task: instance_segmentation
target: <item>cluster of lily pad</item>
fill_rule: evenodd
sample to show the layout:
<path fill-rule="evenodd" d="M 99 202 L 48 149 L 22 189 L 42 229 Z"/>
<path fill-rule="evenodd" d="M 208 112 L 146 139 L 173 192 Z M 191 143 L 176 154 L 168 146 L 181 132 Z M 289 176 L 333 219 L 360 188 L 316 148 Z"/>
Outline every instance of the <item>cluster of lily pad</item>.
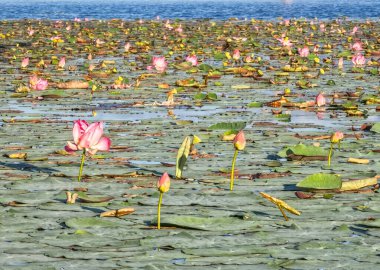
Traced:
<path fill-rule="evenodd" d="M 20 98 L 31 95 L 40 101 L 58 96 L 57 89 L 81 89 L 85 92 L 84 97 L 94 97 L 97 93 L 106 91 L 114 95 L 140 89 L 151 83 L 166 91 L 167 99 L 149 104 L 142 103 L 135 106 L 162 106 L 168 108 L 168 115 L 174 117 L 172 110 L 178 107 L 193 104 L 197 106 L 228 99 L 231 93 L 218 94 L 218 87 L 224 86 L 220 78 L 230 76 L 241 79 L 244 83 L 231 85 L 231 91 L 252 90 L 252 85 L 265 83 L 275 88 L 277 97 L 269 100 L 264 94 L 264 100 L 244 103 L 247 108 L 269 108 L 274 119 L 286 122 L 291 120 L 291 111 L 300 109 L 314 112 L 320 117 L 338 117 L 344 114 L 348 117 L 365 117 L 380 110 L 379 86 L 370 84 L 367 90 L 360 86 L 342 90 L 329 90 L 329 86 L 337 86 L 333 76 L 344 77 L 347 72 L 357 74 L 356 81 L 365 81 L 367 77 L 379 78 L 380 73 L 378 24 L 372 21 L 356 22 L 340 19 L 327 22 L 315 20 L 283 20 L 276 22 L 253 20 L 244 22 L 238 21 L 208 21 L 200 22 L 157 20 L 127 22 L 122 20 L 100 21 L 29 21 L 27 25 L 19 22 L 1 22 L 8 32 L 3 35 L 4 43 L 9 45 L 3 54 L 11 67 L 5 71 L 10 74 L 15 73 L 14 65 L 18 66 L 17 72 L 18 80 L 12 82 L 15 92 L 11 97 Z M 83 150 L 78 180 L 80 181 L 86 153 L 92 155 L 98 150 L 110 150 L 110 140 L 103 136 L 102 122 L 90 124 L 79 119 L 74 125 L 73 135 L 74 143 L 69 142 L 66 148 L 68 152 Z M 330 168 L 333 146 L 342 140 L 342 133 L 335 130 L 329 130 L 323 140 L 330 140 L 331 146 L 328 154 L 318 145 L 306 146 L 301 144 L 284 148 L 278 155 L 291 160 L 327 160 Z M 330 180 L 331 174 L 316 174 L 297 185 L 310 190 L 357 190 L 364 187 L 377 185 L 377 176 L 345 188 L 340 178 L 334 174 L 335 181 Z M 230 190 L 233 190 L 236 154 L 245 148 L 244 136 L 240 131 L 246 127 L 232 123 L 219 123 L 230 128 L 212 128 L 227 130 L 221 135 L 223 140 L 234 142 L 235 151 L 230 176 Z M 182 178 L 182 171 L 195 140 L 187 138 L 178 152 L 176 171 L 177 178 Z M 369 123 L 363 130 L 379 134 L 379 123 Z M 169 189 L 159 181 L 158 185 L 161 195 Z M 75 75 L 75 80 L 64 80 L 66 74 Z M 174 82 L 165 80 L 168 74 L 177 78 Z M 120 67 L 127 68 L 128 72 L 119 72 Z M 354 158 L 354 163 L 366 162 Z M 22 38 L 22 42 L 13 43 Z M 306 194 L 298 193 L 301 197 Z M 317 85 L 319 81 L 324 85 Z"/>

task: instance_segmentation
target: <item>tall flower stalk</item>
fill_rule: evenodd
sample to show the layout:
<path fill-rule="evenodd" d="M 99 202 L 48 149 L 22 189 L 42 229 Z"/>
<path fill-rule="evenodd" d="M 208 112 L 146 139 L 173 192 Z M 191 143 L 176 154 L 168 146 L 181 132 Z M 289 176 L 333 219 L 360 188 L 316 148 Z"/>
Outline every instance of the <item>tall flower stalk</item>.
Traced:
<path fill-rule="evenodd" d="M 334 144 L 338 144 L 338 148 L 340 149 L 340 145 L 341 141 L 344 137 L 344 134 L 342 132 L 338 131 L 331 135 L 330 140 L 330 148 L 328 156 L 328 167 L 332 166 L 331 165 L 331 159 L 333 151 L 333 148 Z"/>
<path fill-rule="evenodd" d="M 160 178 L 157 182 L 157 189 L 158 189 L 160 193 L 159 198 L 157 210 L 157 229 L 161 229 L 161 207 L 163 195 L 165 192 L 169 191 L 170 187 L 170 179 L 169 175 L 165 172 Z"/>
<path fill-rule="evenodd" d="M 234 186 L 234 177 L 235 165 L 238 153 L 238 151 L 240 151 L 244 150 L 246 143 L 244 132 L 241 130 L 235 137 L 233 141 L 235 150 L 232 162 L 231 172 L 230 187 L 230 191 L 232 191 Z"/>

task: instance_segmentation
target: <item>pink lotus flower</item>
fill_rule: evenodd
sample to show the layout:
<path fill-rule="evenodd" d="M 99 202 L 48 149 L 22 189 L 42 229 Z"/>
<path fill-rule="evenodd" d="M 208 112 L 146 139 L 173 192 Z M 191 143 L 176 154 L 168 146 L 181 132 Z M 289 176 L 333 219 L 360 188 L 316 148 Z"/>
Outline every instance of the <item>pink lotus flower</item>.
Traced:
<path fill-rule="evenodd" d="M 344 60 L 343 57 L 340 57 L 338 61 L 338 67 L 339 69 L 343 69 L 344 64 Z"/>
<path fill-rule="evenodd" d="M 282 45 L 282 46 L 287 47 L 291 47 L 293 45 L 290 40 L 286 37 L 277 39 Z"/>
<path fill-rule="evenodd" d="M 365 57 L 359 53 L 352 57 L 352 63 L 353 63 L 355 67 L 361 67 L 365 65 L 366 61 Z"/>
<path fill-rule="evenodd" d="M 326 100 L 323 94 L 321 93 L 320 93 L 316 96 L 315 103 L 316 103 L 318 107 L 324 106 L 326 104 Z"/>
<path fill-rule="evenodd" d="M 93 155 L 98 151 L 107 151 L 110 149 L 111 141 L 108 137 L 103 137 L 103 122 L 97 122 L 90 125 L 84 120 L 78 120 L 74 122 L 73 132 L 72 130 L 73 134 L 74 143 L 68 142 L 64 149 L 68 152 L 72 152 L 85 149 L 85 151 Z"/>
<path fill-rule="evenodd" d="M 245 57 L 244 60 L 245 63 L 249 63 L 253 62 L 253 60 L 251 56 L 249 55 Z"/>
<path fill-rule="evenodd" d="M 232 58 L 236 61 L 240 59 L 240 53 L 239 49 L 235 49 L 233 52 Z"/>
<path fill-rule="evenodd" d="M 35 33 L 35 30 L 34 30 L 30 28 L 28 30 L 28 35 L 31 36 Z"/>
<path fill-rule="evenodd" d="M 33 76 L 29 78 L 29 87 L 35 90 L 44 90 L 46 89 L 48 85 L 48 81 L 37 77 L 38 76 L 34 75 Z"/>
<path fill-rule="evenodd" d="M 63 69 L 66 63 L 66 59 L 65 56 L 62 56 L 59 61 L 58 66 L 59 68 Z"/>
<path fill-rule="evenodd" d="M 170 30 L 174 29 L 173 28 L 171 25 L 169 20 L 167 20 L 164 25 L 164 27 Z"/>
<path fill-rule="evenodd" d="M 321 23 L 319 26 L 319 28 L 321 32 L 325 32 L 326 31 L 325 26 L 325 24 Z"/>
<path fill-rule="evenodd" d="M 298 52 L 301 57 L 308 57 L 310 53 L 309 48 L 306 46 L 302 47 L 304 48 L 298 48 Z"/>
<path fill-rule="evenodd" d="M 74 18 L 74 22 L 81 22 L 81 19 L 79 18 Z"/>
<path fill-rule="evenodd" d="M 181 34 L 183 31 L 182 25 L 181 24 L 174 30 L 177 32 Z"/>
<path fill-rule="evenodd" d="M 354 51 L 361 51 L 363 50 L 361 42 L 355 42 L 352 46 L 351 44 L 351 49 Z"/>
<path fill-rule="evenodd" d="M 185 60 L 188 62 L 189 62 L 193 65 L 191 66 L 197 66 L 198 64 L 197 56 L 195 55 L 193 55 L 189 56 L 191 55 L 187 56 Z"/>
<path fill-rule="evenodd" d="M 164 193 L 168 191 L 169 191 L 170 185 L 170 178 L 166 171 L 160 178 L 157 182 L 157 187 L 160 192 Z"/>
<path fill-rule="evenodd" d="M 354 29 L 352 30 L 351 35 L 353 35 L 357 32 L 359 28 L 356 26 L 352 28 Z"/>
<path fill-rule="evenodd" d="M 238 151 L 244 150 L 244 149 L 246 145 L 246 141 L 245 136 L 243 131 L 242 130 L 238 132 L 238 133 L 235 137 L 233 141 L 234 146 L 236 150 L 240 150 Z"/>
<path fill-rule="evenodd" d="M 26 68 L 29 64 L 29 59 L 30 58 L 26 57 L 22 60 L 21 64 L 21 68 Z"/>
<path fill-rule="evenodd" d="M 330 139 L 331 143 L 338 143 L 344 138 L 344 134 L 342 132 L 338 131 L 337 131 L 333 134 L 332 135 Z"/>
<path fill-rule="evenodd" d="M 129 42 L 125 44 L 124 48 L 125 52 L 129 52 L 131 45 Z"/>
<path fill-rule="evenodd" d="M 152 66 L 148 66 L 147 68 L 148 70 L 152 70 L 153 68 L 154 67 L 157 71 L 161 73 L 165 72 L 165 71 L 167 67 L 167 63 L 164 56 L 159 57 L 155 57 L 155 55 L 152 59 Z"/>

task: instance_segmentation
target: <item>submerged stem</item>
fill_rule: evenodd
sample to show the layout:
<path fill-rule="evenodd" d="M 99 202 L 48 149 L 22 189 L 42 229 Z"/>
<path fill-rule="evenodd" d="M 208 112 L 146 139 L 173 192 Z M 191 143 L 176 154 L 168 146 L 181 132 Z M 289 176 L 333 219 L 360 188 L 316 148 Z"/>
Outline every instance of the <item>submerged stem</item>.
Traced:
<path fill-rule="evenodd" d="M 328 157 L 328 167 L 330 167 L 331 163 L 331 159 L 333 148 L 333 143 L 331 143 L 329 152 Z"/>
<path fill-rule="evenodd" d="M 159 200 L 158 204 L 157 213 L 157 229 L 160 229 L 160 220 L 161 214 L 160 216 L 161 206 L 163 194 L 163 192 L 160 192 Z"/>
<path fill-rule="evenodd" d="M 86 151 L 87 150 L 83 149 L 83 153 L 82 154 L 80 167 L 78 177 L 78 182 L 81 182 L 81 180 L 84 164 Z"/>
<path fill-rule="evenodd" d="M 234 190 L 233 189 L 234 183 L 234 173 L 236 160 L 238 152 L 238 151 L 236 148 L 235 150 L 232 162 L 231 174 L 230 187 L 230 191 Z"/>

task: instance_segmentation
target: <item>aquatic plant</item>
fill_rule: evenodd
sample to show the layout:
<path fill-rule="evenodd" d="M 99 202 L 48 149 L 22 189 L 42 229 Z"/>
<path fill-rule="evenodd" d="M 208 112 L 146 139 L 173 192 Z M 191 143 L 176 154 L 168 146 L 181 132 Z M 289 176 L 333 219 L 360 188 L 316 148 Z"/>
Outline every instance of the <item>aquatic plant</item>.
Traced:
<path fill-rule="evenodd" d="M 235 149 L 233 158 L 232 163 L 231 174 L 230 185 L 230 189 L 232 192 L 234 185 L 234 173 L 236 160 L 238 152 L 244 150 L 246 145 L 246 141 L 245 136 L 243 131 L 241 129 L 235 137 L 233 141 L 234 147 Z"/>
<path fill-rule="evenodd" d="M 65 150 L 70 153 L 80 150 L 82 150 L 82 154 L 80 167 L 78 177 L 78 182 L 82 181 L 81 180 L 85 158 L 87 153 L 90 155 L 94 155 L 98 151 L 107 151 L 110 149 L 111 141 L 108 137 L 103 137 L 103 122 L 99 122 L 93 123 L 89 125 L 85 120 L 75 120 L 72 132 L 73 134 L 74 143 L 68 141 L 66 147 L 65 145 Z"/>
<path fill-rule="evenodd" d="M 159 198 L 157 210 L 157 229 L 159 229 L 161 228 L 160 224 L 161 218 L 161 208 L 163 193 L 166 193 L 170 188 L 170 178 L 166 171 L 159 179 L 157 182 L 157 189 L 158 189 L 160 193 Z"/>
<path fill-rule="evenodd" d="M 45 90 L 48 86 L 48 81 L 41 78 L 38 78 L 37 75 L 33 75 L 33 76 L 29 78 L 29 87 L 34 90 Z"/>
<path fill-rule="evenodd" d="M 343 138 L 344 138 L 344 134 L 342 132 L 338 131 L 334 133 L 333 133 L 330 138 L 330 148 L 328 156 L 328 165 L 330 168 L 331 162 L 331 158 L 333 151 L 333 145 L 337 143 L 340 150 L 340 143 Z"/>

